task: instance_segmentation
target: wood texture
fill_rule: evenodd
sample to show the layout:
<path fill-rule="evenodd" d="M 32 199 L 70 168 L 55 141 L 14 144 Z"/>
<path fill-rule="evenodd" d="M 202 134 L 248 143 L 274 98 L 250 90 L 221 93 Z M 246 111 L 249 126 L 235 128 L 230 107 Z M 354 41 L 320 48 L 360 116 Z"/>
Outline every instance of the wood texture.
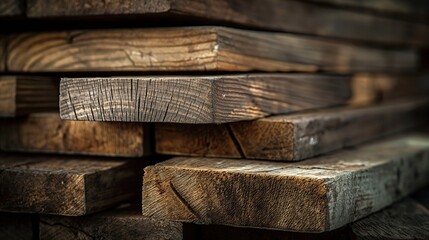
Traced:
<path fill-rule="evenodd" d="M 10 17 L 21 16 L 25 15 L 25 3 L 24 5 L 25 0 L 1 0 L 0 3 L 0 18 L 5 17 Z"/>
<path fill-rule="evenodd" d="M 59 85 L 58 80 L 47 78 L 43 78 L 27 76 L 0 76 L 0 117 L 12 117 L 26 114 L 34 112 L 53 111 L 58 110 Z"/>
<path fill-rule="evenodd" d="M 5 213 L 3 211 L 0 215 L 0 239 L 17 240 L 31 240 L 36 239 L 34 235 L 33 228 L 34 221 L 32 216 L 28 214 L 19 214 Z"/>
<path fill-rule="evenodd" d="M 360 73 L 354 75 L 352 79 L 352 96 L 353 96 L 349 102 L 350 105 L 366 105 L 394 100 L 404 98 L 411 97 L 426 96 L 429 92 L 429 75 L 425 74 L 378 74 Z"/>
<path fill-rule="evenodd" d="M 312 232 L 320 232 L 336 229 L 366 216 L 383 208 L 429 182 L 429 136 L 416 134 L 383 141 L 351 150 L 344 151 L 297 163 L 199 158 L 176 158 L 145 168 L 143 188 L 143 215 L 148 217 L 206 224 L 216 224 L 284 230 Z"/>
<path fill-rule="evenodd" d="M 329 4 L 333 6 L 344 7 L 355 9 L 356 11 L 360 11 L 364 10 L 373 12 L 381 15 L 398 16 L 408 20 L 418 20 L 427 22 L 429 15 L 428 11 L 429 5 L 427 1 L 423 0 L 409 0 L 405 1 L 399 0 L 375 1 L 369 0 L 306 0 L 318 3 L 324 3 Z"/>
<path fill-rule="evenodd" d="M 193 156 L 256 159 L 286 161 L 294 161 L 309 158 L 332 151 L 352 146 L 390 134 L 410 129 L 424 123 L 423 113 L 429 109 L 429 103 L 425 100 L 416 100 L 408 99 L 379 105 L 363 107 L 342 107 L 324 110 L 309 111 L 305 113 L 275 116 L 252 121 L 218 125 L 192 125 L 170 124 L 157 124 L 155 133 L 156 139 L 156 152 L 160 154 Z"/>
<path fill-rule="evenodd" d="M 222 123 L 253 119 L 269 115 L 337 105 L 346 103 L 350 97 L 350 77 L 322 75 L 296 74 L 252 74 L 250 75 L 232 75 L 200 77 L 196 76 L 184 77 L 140 77 L 118 78 L 70 79 L 62 79 L 60 87 L 60 108 L 61 118 L 71 120 L 108 121 L 157 122 L 198 123 Z"/>
<path fill-rule="evenodd" d="M 22 155 L 10 155 L 2 154 L 0 160 L 0 194 L 3 198 L 0 202 L 0 211 L 43 213 L 72 216 L 90 214 L 105 209 L 121 202 L 135 198 L 141 185 L 141 172 L 136 162 L 129 160 L 93 159 L 72 157 L 74 158 Z"/>
<path fill-rule="evenodd" d="M 184 223 L 184 233 L 185 231 L 184 239 L 191 240 L 216 240 L 220 239 L 225 240 L 331 240 L 336 239 L 345 240 L 349 240 L 348 235 L 348 231 L 346 227 L 327 232 L 319 233 L 308 233 L 284 231 L 267 229 L 262 229 L 241 227 L 237 227 L 217 225 L 202 225 L 190 224 Z"/>
<path fill-rule="evenodd" d="M 151 147 L 149 143 L 151 129 L 145 125 L 137 123 L 86 122 L 80 121 L 65 121 L 61 120 L 58 113 L 41 113 L 37 114 L 32 114 L 27 117 L 0 120 L 0 149 L 4 151 L 38 152 L 47 153 L 77 154 L 124 157 L 141 157 L 151 153 Z"/>
<path fill-rule="evenodd" d="M 21 72 L 71 72 L 128 71 L 248 71 L 256 70 L 261 71 L 325 71 L 345 73 L 358 71 L 395 72 L 411 71 L 415 69 L 417 62 L 416 51 L 404 49 L 383 49 L 372 47 L 368 47 L 314 37 L 277 33 L 260 32 L 220 27 L 209 27 L 189 27 L 117 30 L 92 30 L 61 32 L 25 33 L 12 36 L 8 45 L 7 70 Z"/>
<path fill-rule="evenodd" d="M 247 1 L 233 0 L 203 0 L 199 1 L 185 0 L 162 0 L 158 1 L 120 0 L 101 2 L 86 0 L 69 1 L 65 0 L 28 0 L 28 15 L 34 17 L 71 16 L 117 15 L 144 16 L 148 14 L 157 16 L 162 19 L 176 17 L 196 17 L 193 21 L 209 20 L 214 22 L 236 24 L 250 27 L 284 31 L 364 41 L 392 44 L 404 44 L 427 45 L 429 37 L 428 25 L 420 24 L 415 24 L 394 19 L 377 16 L 363 12 L 340 9 L 302 1 L 266 0 L 262 2 L 258 0 Z M 377 6 L 382 4 L 372 4 Z"/>
<path fill-rule="evenodd" d="M 421 240 L 429 238 L 429 209 L 422 204 L 429 199 L 429 188 L 419 190 L 416 194 L 382 210 L 374 214 L 357 221 L 347 226 L 331 231 L 320 233 L 304 233 L 261 229 L 236 227 L 217 225 L 200 225 L 185 223 L 184 225 L 185 239 L 194 240 L 212 240 L 223 239 L 246 240 L 269 240 L 273 239 L 280 240 L 303 240 L 324 239 L 329 240 L 333 239 L 350 240 L 410 240 L 417 239 Z M 414 195 L 426 195 L 426 198 L 422 198 Z"/>
<path fill-rule="evenodd" d="M 52 216 L 41 216 L 40 221 L 40 233 L 41 239 L 49 240 L 50 239 L 60 240 L 79 239 L 101 239 L 105 240 L 116 239 L 133 239 L 156 240 L 181 240 L 183 236 L 182 228 L 182 224 L 177 222 L 173 222 L 151 219 L 142 217 L 140 207 L 123 205 L 115 209 L 88 216 L 74 217 Z"/>
<path fill-rule="evenodd" d="M 393 205 L 382 211 L 368 217 L 351 225 L 351 236 L 357 240 L 411 240 L 420 240 L 429 239 L 429 209 L 421 204 L 413 198 L 408 198 Z"/>

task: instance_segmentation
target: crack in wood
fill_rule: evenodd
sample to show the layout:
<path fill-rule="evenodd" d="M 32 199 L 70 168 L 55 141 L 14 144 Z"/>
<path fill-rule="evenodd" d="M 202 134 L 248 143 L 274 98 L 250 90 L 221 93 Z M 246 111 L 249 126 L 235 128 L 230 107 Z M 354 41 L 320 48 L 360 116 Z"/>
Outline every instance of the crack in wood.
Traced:
<path fill-rule="evenodd" d="M 179 200 L 193 216 L 197 219 L 202 219 L 200 215 L 201 214 L 198 214 L 188 202 L 178 191 L 171 181 L 169 183 L 171 189 L 174 194 Z"/>
<path fill-rule="evenodd" d="M 242 146 L 236 137 L 230 125 L 229 124 L 225 124 L 227 130 L 229 134 L 231 139 L 240 155 L 241 158 L 246 159 L 246 156 L 243 150 Z"/>

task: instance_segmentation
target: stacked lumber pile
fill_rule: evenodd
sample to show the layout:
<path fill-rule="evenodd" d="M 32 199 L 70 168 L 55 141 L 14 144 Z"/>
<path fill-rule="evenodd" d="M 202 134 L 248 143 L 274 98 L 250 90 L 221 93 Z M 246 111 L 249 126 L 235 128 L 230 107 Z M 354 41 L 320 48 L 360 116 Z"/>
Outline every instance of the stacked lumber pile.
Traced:
<path fill-rule="evenodd" d="M 429 103 L 428 47 L 429 43 L 429 3 L 417 0 L 383 2 L 344 0 L 157 0 L 151 1 L 129 0 L 96 1 L 92 0 L 61 1 L 53 0 L 3 0 L 0 4 L 0 22 L 3 26 L 0 39 L 0 239 L 429 239 L 429 176 L 429 132 L 427 128 Z"/>

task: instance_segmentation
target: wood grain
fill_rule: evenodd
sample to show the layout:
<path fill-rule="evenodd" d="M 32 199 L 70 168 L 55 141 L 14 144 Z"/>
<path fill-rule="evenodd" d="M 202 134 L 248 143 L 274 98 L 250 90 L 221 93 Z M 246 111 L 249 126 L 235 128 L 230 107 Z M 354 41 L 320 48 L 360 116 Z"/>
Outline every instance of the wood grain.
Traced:
<path fill-rule="evenodd" d="M 238 227 L 219 225 L 200 225 L 185 223 L 184 225 L 185 239 L 190 240 L 216 240 L 220 239 L 225 240 L 297 240 L 332 240 L 334 239 L 349 240 L 347 226 L 336 230 L 320 233 L 308 233 L 284 231 L 278 230 L 243 227 Z"/>
<path fill-rule="evenodd" d="M 355 9 L 355 11 L 370 11 L 374 13 L 382 15 L 391 16 L 401 17 L 407 20 L 415 20 L 425 22 L 429 19 L 429 14 L 427 10 L 429 6 L 428 2 L 424 0 L 408 0 L 406 1 L 398 0 L 378 1 L 366 0 L 306 0 L 312 2 L 329 4 L 333 6 Z"/>
<path fill-rule="evenodd" d="M 203 0 L 199 1 L 185 0 L 165 0 L 151 1 L 129 0 L 117 0 L 108 2 L 84 0 L 69 1 L 63 0 L 28 0 L 28 15 L 32 17 L 96 16 L 105 15 L 151 16 L 155 15 L 159 19 L 169 19 L 173 22 L 183 16 L 191 17 L 191 21 L 198 22 L 202 20 L 225 24 L 231 24 L 257 28 L 324 36 L 389 44 L 404 44 L 427 45 L 429 37 L 428 26 L 370 14 L 360 11 L 354 11 L 302 1 L 266 0 L 262 2 L 258 0 L 245 1 L 235 0 Z M 426 8 L 420 8 L 420 12 Z M 374 4 L 370 4 L 376 6 L 381 4 Z"/>
<path fill-rule="evenodd" d="M 52 111 L 58 110 L 59 82 L 57 79 L 27 76 L 0 76 L 0 117 L 14 117 L 19 115 L 23 115 L 35 112 Z"/>
<path fill-rule="evenodd" d="M 393 205 L 382 211 L 368 217 L 351 225 L 351 235 L 353 239 L 360 240 L 406 240 L 420 240 L 429 239 L 429 209 L 423 206 L 417 201 L 411 198 L 406 199 Z"/>
<path fill-rule="evenodd" d="M 155 133 L 156 139 L 156 152 L 160 154 L 208 157 L 217 157 L 274 160 L 279 161 L 294 161 L 309 158 L 332 151 L 359 144 L 391 134 L 416 127 L 424 123 L 423 113 L 429 109 L 427 100 L 417 100 L 409 99 L 383 104 L 364 107 L 342 107 L 330 109 L 310 111 L 303 113 L 275 116 L 252 121 L 218 125 L 205 125 L 157 124 Z"/>
<path fill-rule="evenodd" d="M 179 77 L 139 77 L 76 79 L 66 78 L 62 79 L 60 87 L 60 111 L 62 119 L 96 121 L 167 122 L 190 123 L 222 123 L 253 119 L 269 115 L 330 106 L 346 103 L 350 96 L 350 77 L 322 75 L 296 74 L 251 74 L 249 75 L 200 76 Z"/>
<path fill-rule="evenodd" d="M 77 154 L 107 156 L 126 157 L 141 157 L 151 153 L 150 138 L 151 129 L 146 125 L 135 123 L 87 122 L 79 121 L 65 121 L 61 120 L 58 113 L 41 113 L 37 114 L 32 114 L 26 117 L 0 120 L 0 149 L 4 151 L 38 152 L 47 153 Z"/>
<path fill-rule="evenodd" d="M 206 27 L 190 27 L 105 30 L 91 30 L 60 32 L 26 33 L 11 36 L 8 48 L 7 69 L 16 72 L 65 72 L 134 71 L 141 72 L 152 71 L 250 71 L 254 70 L 263 71 L 303 71 L 307 72 L 324 71 L 344 73 L 360 71 L 371 72 L 408 72 L 414 70 L 417 65 L 416 51 L 405 49 L 384 49 L 363 46 L 321 38 L 288 34 L 251 31 L 220 27 Z"/>
<path fill-rule="evenodd" d="M 52 216 L 45 215 L 40 217 L 40 233 L 41 239 L 69 240 L 70 239 L 102 239 L 106 240 L 115 239 L 133 239 L 156 240 L 181 240 L 183 236 L 182 228 L 182 224 L 177 222 L 172 222 L 146 218 L 142 217 L 140 207 L 123 205 L 115 209 L 88 216 L 74 217 Z"/>
<path fill-rule="evenodd" d="M 2 154 L 0 160 L 0 194 L 3 198 L 0 202 L 0 211 L 41 213 L 72 216 L 90 214 L 113 206 L 121 202 L 135 198 L 141 185 L 141 172 L 136 162 L 129 160 L 96 159 L 88 158 L 44 156 L 20 155 L 10 155 Z"/>
<path fill-rule="evenodd" d="M 0 239 L 17 240 L 31 240 L 35 239 L 35 234 L 33 231 L 33 217 L 29 214 L 20 214 L 0 212 Z"/>
<path fill-rule="evenodd" d="M 319 232 L 337 229 L 383 208 L 429 182 L 429 136 L 416 134 L 383 141 L 351 150 L 344 151 L 297 163 L 203 158 L 176 158 L 145 168 L 143 188 L 143 215 L 147 217 L 205 224 L 216 224 L 273 229 L 310 232 Z"/>
<path fill-rule="evenodd" d="M 428 83 L 429 75 L 425 74 L 382 74 L 358 73 L 353 76 L 352 81 L 352 94 L 353 96 L 349 102 L 350 105 L 367 105 L 404 98 L 426 96 L 429 92 L 429 85 Z"/>
<path fill-rule="evenodd" d="M 1 0 L 0 3 L 0 18 L 5 17 L 10 17 L 21 16 L 25 15 L 25 3 L 24 5 L 25 0 Z"/>

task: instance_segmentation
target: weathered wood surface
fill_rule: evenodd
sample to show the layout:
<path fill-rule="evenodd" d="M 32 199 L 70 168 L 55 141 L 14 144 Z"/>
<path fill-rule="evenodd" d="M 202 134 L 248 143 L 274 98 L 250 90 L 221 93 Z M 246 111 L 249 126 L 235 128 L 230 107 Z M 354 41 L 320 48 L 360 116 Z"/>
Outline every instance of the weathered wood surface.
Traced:
<path fill-rule="evenodd" d="M 352 105 L 366 105 L 409 97 L 426 96 L 429 92 L 429 74 L 380 74 L 360 73 L 354 75 L 352 79 L 352 98 L 348 103 Z"/>
<path fill-rule="evenodd" d="M 251 31 L 230 28 L 205 26 L 203 27 L 190 27 L 106 30 L 91 30 L 60 32 L 26 33 L 11 36 L 8 48 L 7 69 L 16 72 L 68 72 L 72 71 L 83 72 L 114 71 L 247 71 L 255 70 L 264 71 L 301 71 L 312 72 L 320 70 L 344 73 L 360 71 L 393 72 L 413 71 L 417 65 L 416 51 L 404 49 L 384 49 L 363 46 L 321 38 L 288 34 Z"/>
<path fill-rule="evenodd" d="M 406 0 L 408 1 L 398 0 L 377 1 L 369 0 L 306 0 L 312 2 L 329 4 L 329 5 L 353 9 L 356 11 L 360 11 L 364 10 L 373 12 L 381 15 L 385 15 L 401 17 L 408 20 L 417 20 L 426 22 L 429 18 L 429 14 L 428 10 L 429 6 L 428 2 L 425 0 Z"/>
<path fill-rule="evenodd" d="M 327 232 L 319 233 L 308 233 L 284 231 L 267 229 L 248 228 L 242 227 L 237 227 L 218 225 L 200 225 L 184 223 L 184 239 L 191 240 L 220 240 L 218 239 L 227 240 L 281 240 L 331 240 L 336 239 L 345 240 L 349 240 L 348 235 L 348 231 L 346 227 Z"/>
<path fill-rule="evenodd" d="M 310 111 L 296 114 L 275 116 L 252 121 L 218 125 L 188 125 L 160 123 L 156 125 L 156 152 L 160 154 L 208 157 L 220 157 L 288 161 L 301 160 L 332 151 L 348 147 L 404 130 L 419 126 L 424 120 L 423 115 L 429 108 L 428 100 L 417 100 L 409 99 L 384 104 L 364 107 L 342 107 L 330 109 Z"/>
<path fill-rule="evenodd" d="M 352 239 L 361 240 L 418 240 L 424 240 L 429 239 L 429 208 L 421 204 L 418 198 L 408 198 L 391 206 L 362 220 L 358 221 L 350 226 Z M 420 191 L 427 194 L 429 193 L 428 189 Z"/>
<path fill-rule="evenodd" d="M 351 150 L 344 151 L 297 163 L 203 158 L 176 158 L 145 168 L 143 188 L 143 215 L 147 217 L 205 224 L 216 224 L 296 231 L 319 232 L 336 229 L 366 216 L 383 208 L 429 182 L 429 136 L 416 134 L 383 141 Z"/>
<path fill-rule="evenodd" d="M 196 123 L 222 123 L 253 119 L 269 115 L 337 105 L 346 103 L 350 97 L 350 78 L 339 76 L 300 74 L 252 74 L 248 75 L 242 75 L 171 77 L 132 77 L 124 78 L 62 79 L 60 87 L 60 108 L 61 118 L 71 120 L 108 121 L 157 122 Z"/>
<path fill-rule="evenodd" d="M 33 228 L 33 217 L 29 214 L 24 214 L 8 213 L 0 212 L 0 239 L 15 240 L 31 240 L 36 239 L 34 235 Z"/>
<path fill-rule="evenodd" d="M 0 160 L 0 194 L 2 198 L 0 205 L 0 211 L 41 213 L 73 216 L 89 214 L 105 209 L 121 202 L 135 198 L 139 191 L 141 184 L 141 171 L 136 161 L 128 160 L 97 159 L 89 158 L 40 156 L 22 155 L 10 155 L 2 154 Z"/>
<path fill-rule="evenodd" d="M 217 225 L 200 225 L 184 223 L 184 232 L 189 234 L 184 235 L 185 239 L 196 240 L 215 240 L 219 239 L 250 240 L 272 240 L 270 239 L 285 240 L 340 239 L 345 240 L 398 240 L 429 239 L 429 212 L 428 208 L 423 206 L 422 202 L 429 200 L 429 188 L 418 190 L 417 195 L 426 195 L 426 198 L 422 199 L 414 195 L 401 201 L 378 212 L 349 225 L 335 230 L 321 233 L 304 233 L 261 229 L 249 228 L 245 228 Z"/>
<path fill-rule="evenodd" d="M 200 1 L 184 0 L 166 0 L 150 1 L 128 0 L 117 0 L 105 2 L 98 2 L 87 0 L 77 0 L 73 1 L 61 0 L 28 0 L 28 15 L 32 17 L 114 15 L 125 15 L 136 16 L 154 15 L 162 19 L 178 17 L 197 17 L 192 21 L 208 20 L 225 24 L 231 23 L 251 27 L 333 37 L 356 40 L 392 44 L 404 44 L 427 45 L 429 38 L 429 27 L 423 24 L 417 24 L 373 15 L 357 11 L 353 11 L 301 1 L 267 0 L 263 1 L 255 0 L 250 1 L 232 0 L 204 0 Z"/>
<path fill-rule="evenodd" d="M 5 17 L 9 17 L 24 16 L 25 14 L 25 3 L 24 5 L 25 0 L 1 0 L 0 3 L 0 18 Z"/>
<path fill-rule="evenodd" d="M 47 153 L 55 153 L 78 154 L 106 156 L 127 157 L 139 157 L 147 155 L 151 153 L 151 147 L 149 143 L 151 129 L 147 126 L 139 123 L 124 123 L 73 121 L 67 121 L 61 120 L 58 113 L 39 113 L 37 114 L 32 114 L 27 117 L 0 120 L 0 149 L 4 151 L 38 152 Z"/>
<path fill-rule="evenodd" d="M 0 76 L 0 117 L 13 117 L 34 112 L 51 111 L 58 111 L 59 81 L 55 79 L 26 76 Z"/>
<path fill-rule="evenodd" d="M 157 240 L 181 240 L 183 236 L 182 224 L 178 222 L 172 222 L 146 218 L 141 215 L 141 210 L 140 206 L 128 206 L 124 205 L 115 209 L 87 216 L 74 217 L 52 216 L 45 215 L 40 217 L 40 235 L 41 239 L 49 240 L 90 239 L 101 239 L 105 240 L 116 239 L 134 239 Z"/>

